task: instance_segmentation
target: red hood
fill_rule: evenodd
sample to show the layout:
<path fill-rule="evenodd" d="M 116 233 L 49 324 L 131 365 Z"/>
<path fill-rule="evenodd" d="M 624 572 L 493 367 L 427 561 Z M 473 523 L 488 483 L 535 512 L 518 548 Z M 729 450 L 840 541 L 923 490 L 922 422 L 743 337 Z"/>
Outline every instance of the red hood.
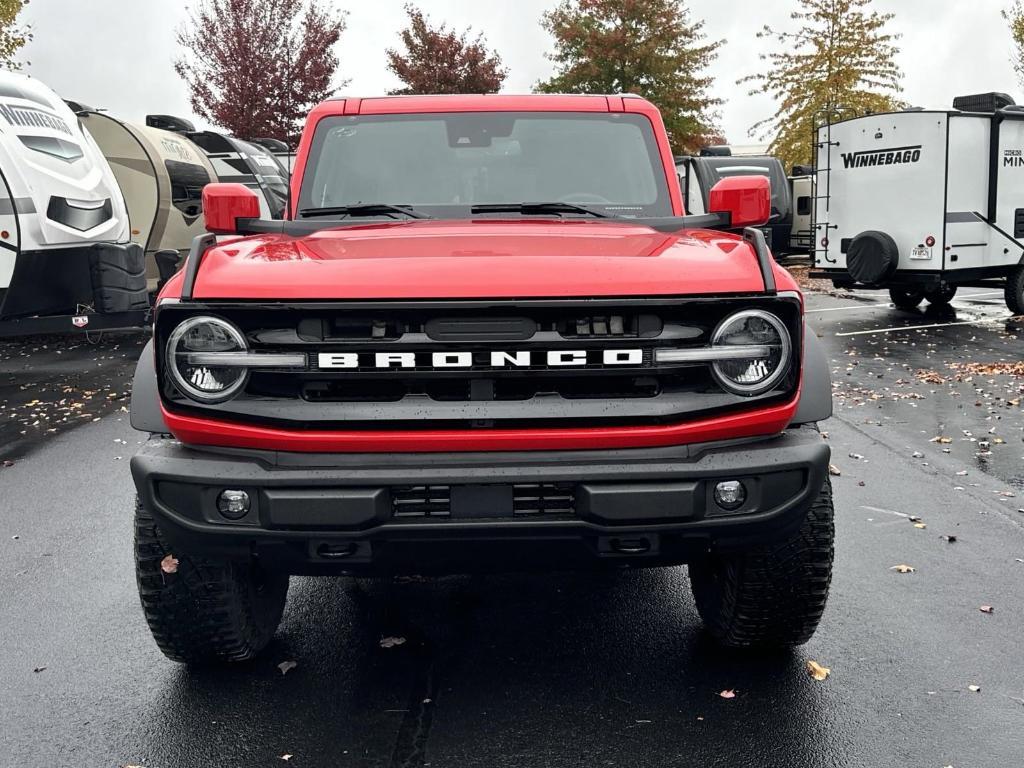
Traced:
<path fill-rule="evenodd" d="M 664 235 L 640 224 L 570 220 L 411 221 L 344 227 L 301 238 L 274 235 L 245 238 L 212 248 L 203 261 L 193 294 L 196 299 L 326 300 L 343 299 L 487 298 L 709 294 L 759 292 L 764 287 L 753 250 L 738 237 L 714 231 L 696 230 Z"/>

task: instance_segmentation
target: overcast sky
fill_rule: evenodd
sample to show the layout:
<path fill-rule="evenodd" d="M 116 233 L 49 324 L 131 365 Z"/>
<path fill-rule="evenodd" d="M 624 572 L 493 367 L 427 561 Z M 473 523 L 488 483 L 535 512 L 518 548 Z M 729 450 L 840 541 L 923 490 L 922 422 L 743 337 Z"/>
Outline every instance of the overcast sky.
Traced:
<path fill-rule="evenodd" d="M 33 0 L 22 16 L 34 26 L 35 40 L 23 49 L 22 59 L 32 62 L 26 70 L 62 95 L 137 121 L 150 112 L 192 117 L 186 91 L 170 65 L 177 52 L 173 31 L 186 17 L 187 0 Z M 999 11 L 1011 0 L 876 0 L 877 9 L 896 12 L 891 28 L 902 35 L 899 62 L 905 75 L 904 98 L 914 105 L 945 106 L 957 94 L 995 90 L 1008 92 L 1022 103 L 1024 99 L 1009 62 L 1011 44 Z M 754 122 L 773 113 L 772 100 L 765 96 L 750 97 L 734 80 L 755 71 L 764 42 L 754 37 L 761 24 L 787 25 L 796 0 L 689 0 L 692 16 L 704 19 L 709 37 L 726 41 L 710 73 L 716 78 L 715 95 L 727 100 L 721 110 L 721 125 L 730 143 L 754 143 L 747 131 Z M 543 54 L 551 49 L 551 40 L 537 23 L 542 12 L 558 3 L 552 0 L 418 0 L 433 21 L 484 32 L 490 45 L 498 50 L 510 71 L 504 91 L 528 92 L 533 84 L 550 74 L 550 64 Z M 385 68 L 385 49 L 395 44 L 398 30 L 404 25 L 403 0 L 334 0 L 334 7 L 348 11 L 348 27 L 339 44 L 340 76 L 351 81 L 342 92 L 365 96 L 381 94 L 397 84 Z"/>

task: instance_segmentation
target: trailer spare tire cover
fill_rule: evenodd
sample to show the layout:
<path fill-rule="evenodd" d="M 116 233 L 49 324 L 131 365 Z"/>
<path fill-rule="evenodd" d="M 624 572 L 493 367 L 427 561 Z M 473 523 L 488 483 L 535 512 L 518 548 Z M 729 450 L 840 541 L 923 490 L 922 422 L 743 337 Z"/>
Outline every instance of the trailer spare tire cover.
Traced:
<path fill-rule="evenodd" d="M 849 245 L 847 253 L 847 267 L 850 274 L 857 282 L 868 285 L 880 284 L 896 270 L 899 260 L 898 248 L 892 237 L 881 231 L 865 231 L 854 237 Z"/>

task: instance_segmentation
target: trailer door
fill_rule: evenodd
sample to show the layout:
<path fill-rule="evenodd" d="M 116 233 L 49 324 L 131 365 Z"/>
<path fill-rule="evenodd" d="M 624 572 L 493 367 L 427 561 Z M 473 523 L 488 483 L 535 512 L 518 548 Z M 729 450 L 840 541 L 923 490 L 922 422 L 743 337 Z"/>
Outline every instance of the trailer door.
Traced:
<path fill-rule="evenodd" d="M 994 211 L 989 211 L 990 216 L 994 215 L 994 223 L 997 231 L 992 233 L 990 245 L 987 250 L 984 266 L 1000 266 L 1020 263 L 1022 250 L 1021 244 L 1024 240 L 1024 113 L 1001 113 L 1000 117 L 998 150 L 995 159 L 997 165 L 995 190 L 990 190 L 990 206 L 994 201 Z"/>

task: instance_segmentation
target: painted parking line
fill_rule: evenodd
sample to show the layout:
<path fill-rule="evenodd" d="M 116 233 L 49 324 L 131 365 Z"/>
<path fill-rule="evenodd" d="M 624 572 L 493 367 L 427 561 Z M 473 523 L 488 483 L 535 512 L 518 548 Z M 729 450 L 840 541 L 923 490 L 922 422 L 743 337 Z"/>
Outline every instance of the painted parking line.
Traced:
<path fill-rule="evenodd" d="M 941 323 L 907 326 L 901 326 L 857 331 L 836 333 L 836 337 L 847 337 L 851 336 L 880 334 L 893 332 L 940 328 L 957 326 L 978 325 L 982 325 L 992 323 L 1003 322 L 1014 316 L 1008 314 L 1003 316 L 977 319 L 972 321 L 964 321 Z"/>
<path fill-rule="evenodd" d="M 840 311 L 873 310 L 891 308 L 896 306 L 890 302 L 885 303 L 868 305 L 854 305 L 806 310 L 805 314 Z M 960 302 L 966 299 L 997 295 L 1003 295 L 1003 291 L 981 293 L 956 297 L 952 303 Z"/>

